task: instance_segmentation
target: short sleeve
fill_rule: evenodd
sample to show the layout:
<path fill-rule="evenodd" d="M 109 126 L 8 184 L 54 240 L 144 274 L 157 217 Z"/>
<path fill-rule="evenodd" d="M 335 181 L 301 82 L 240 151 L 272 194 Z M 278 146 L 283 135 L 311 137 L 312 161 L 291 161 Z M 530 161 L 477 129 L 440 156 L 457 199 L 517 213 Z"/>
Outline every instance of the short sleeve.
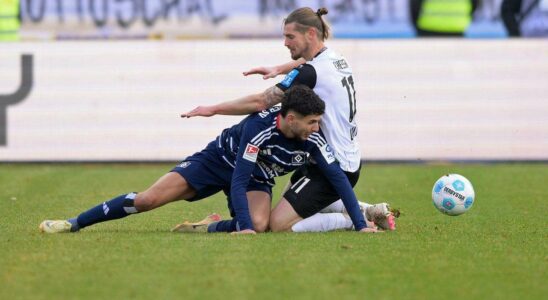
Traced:
<path fill-rule="evenodd" d="M 317 78 L 316 72 L 315 68 L 311 65 L 307 64 L 303 64 L 289 72 L 283 80 L 279 83 L 276 86 L 282 90 L 285 91 L 295 84 L 302 84 L 307 86 L 312 89 L 315 87 Z"/>

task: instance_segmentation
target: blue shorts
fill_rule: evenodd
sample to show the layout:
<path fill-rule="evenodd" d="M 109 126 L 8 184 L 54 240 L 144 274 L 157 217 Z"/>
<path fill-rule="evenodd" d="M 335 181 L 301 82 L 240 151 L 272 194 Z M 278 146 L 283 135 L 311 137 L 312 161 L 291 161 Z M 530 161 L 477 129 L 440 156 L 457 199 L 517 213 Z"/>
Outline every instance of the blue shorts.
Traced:
<path fill-rule="evenodd" d="M 215 142 L 211 142 L 205 149 L 190 156 L 172 169 L 171 172 L 175 172 L 181 175 L 196 192 L 196 195 L 186 201 L 195 201 L 206 198 L 222 190 L 226 194 L 231 214 L 233 214 L 232 206 L 230 198 L 230 192 L 233 169 L 223 158 L 217 151 Z M 269 184 L 257 182 L 251 178 L 247 187 L 247 191 L 263 191 L 271 195 L 273 190 Z"/>

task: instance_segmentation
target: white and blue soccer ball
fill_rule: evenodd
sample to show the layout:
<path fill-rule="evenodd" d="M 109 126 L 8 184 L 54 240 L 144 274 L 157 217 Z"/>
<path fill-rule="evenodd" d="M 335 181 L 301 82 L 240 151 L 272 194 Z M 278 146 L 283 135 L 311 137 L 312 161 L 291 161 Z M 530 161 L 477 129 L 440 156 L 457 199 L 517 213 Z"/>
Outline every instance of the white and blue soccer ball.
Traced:
<path fill-rule="evenodd" d="M 475 193 L 472 185 L 469 180 L 463 176 L 456 174 L 447 174 L 438 179 L 434 185 L 432 192 L 432 198 L 434 206 L 441 212 L 448 215 L 453 216 L 461 215 L 471 208 L 475 199 Z"/>

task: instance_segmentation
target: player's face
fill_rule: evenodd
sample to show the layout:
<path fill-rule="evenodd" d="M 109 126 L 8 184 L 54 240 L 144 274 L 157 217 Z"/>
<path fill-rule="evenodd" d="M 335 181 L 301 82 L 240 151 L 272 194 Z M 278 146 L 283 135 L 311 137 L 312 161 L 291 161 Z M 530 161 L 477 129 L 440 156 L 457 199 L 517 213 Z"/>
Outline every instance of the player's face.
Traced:
<path fill-rule="evenodd" d="M 321 115 L 311 115 L 303 117 L 296 115 L 291 124 L 291 130 L 294 137 L 304 141 L 308 139 L 311 134 L 319 131 L 319 126 L 321 118 Z"/>
<path fill-rule="evenodd" d="M 289 49 L 292 59 L 296 60 L 304 56 L 304 54 L 308 51 L 309 45 L 305 34 L 300 32 L 296 28 L 296 23 L 289 23 L 284 26 L 284 36 L 285 38 L 284 45 Z"/>

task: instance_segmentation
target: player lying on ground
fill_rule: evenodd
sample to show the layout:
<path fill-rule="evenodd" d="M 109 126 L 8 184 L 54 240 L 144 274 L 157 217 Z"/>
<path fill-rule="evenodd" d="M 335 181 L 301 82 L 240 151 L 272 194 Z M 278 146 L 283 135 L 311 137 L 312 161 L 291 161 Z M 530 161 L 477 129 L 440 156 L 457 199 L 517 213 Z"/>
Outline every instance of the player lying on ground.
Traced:
<path fill-rule="evenodd" d="M 319 122 L 325 108 L 324 102 L 310 89 L 304 86 L 296 86 L 286 92 L 281 106 L 274 107 L 267 111 L 251 114 L 239 123 L 225 130 L 203 150 L 187 158 L 143 192 L 124 194 L 94 207 L 69 220 L 46 220 L 39 225 L 40 231 L 49 233 L 74 232 L 97 223 L 122 218 L 132 214 L 149 211 L 176 200 L 196 201 L 212 195 L 222 190 L 228 197 L 228 206 L 234 219 L 218 222 L 214 228 L 210 227 L 210 231 L 246 233 L 264 232 L 268 227 L 271 203 L 271 189 L 274 184 L 274 177 L 284 175 L 305 163 L 308 155 L 315 160 L 319 168 L 337 189 L 354 224 L 356 230 L 366 232 L 377 231 L 367 227 L 348 179 L 340 169 L 319 129 Z"/>

